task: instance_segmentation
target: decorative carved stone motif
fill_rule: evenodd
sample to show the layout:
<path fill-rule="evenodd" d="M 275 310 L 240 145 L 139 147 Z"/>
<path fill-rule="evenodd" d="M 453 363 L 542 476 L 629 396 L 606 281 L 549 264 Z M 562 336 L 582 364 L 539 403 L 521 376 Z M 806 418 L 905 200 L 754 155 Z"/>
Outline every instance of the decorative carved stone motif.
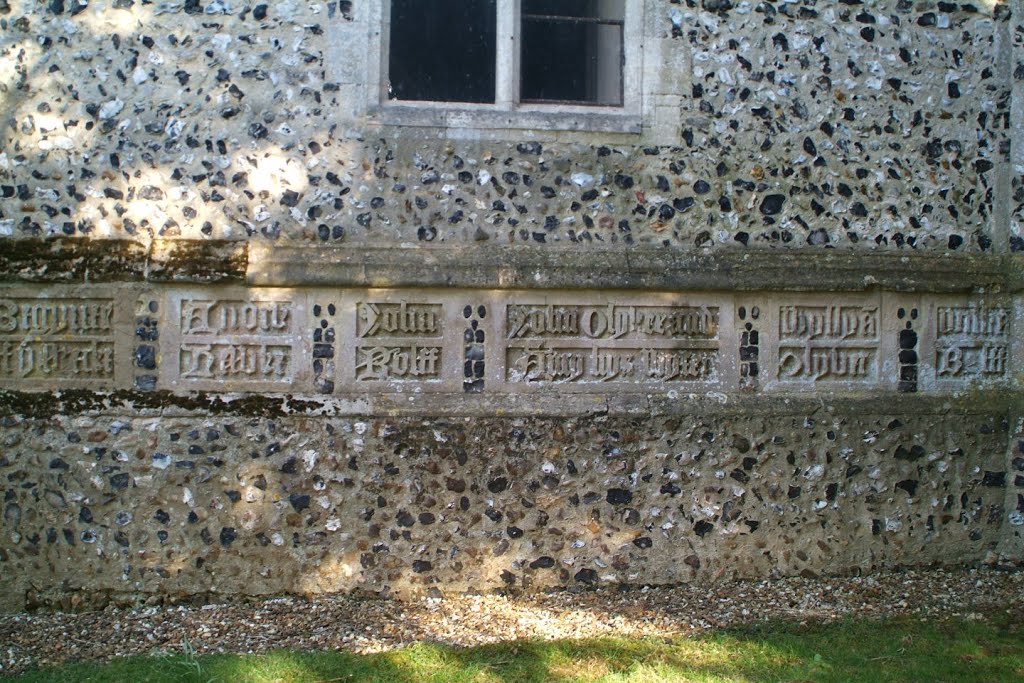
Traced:
<path fill-rule="evenodd" d="M 323 304 L 315 303 L 312 307 L 314 327 L 312 336 L 313 346 L 312 351 L 314 388 L 319 393 L 329 394 L 333 393 L 335 384 L 334 378 L 336 370 L 335 353 L 336 329 L 334 325 L 337 308 L 334 303 Z"/>
<path fill-rule="evenodd" d="M 741 325 L 739 351 L 739 368 L 740 372 L 739 385 L 741 390 L 748 391 L 756 391 L 759 385 L 759 354 L 760 334 L 755 325 L 760 317 L 760 308 L 755 305 L 748 309 L 741 305 L 737 310 L 737 316 Z"/>
<path fill-rule="evenodd" d="M 463 309 L 463 317 L 466 321 L 467 326 L 464 332 L 464 354 L 463 389 L 465 393 L 480 393 L 484 390 L 486 365 L 485 363 L 486 333 L 481 324 L 487 314 L 487 308 L 480 304 L 476 308 L 467 304 Z"/>
<path fill-rule="evenodd" d="M 899 308 L 897 315 L 899 320 L 904 323 L 904 327 L 898 331 L 898 363 L 899 371 L 897 388 L 899 392 L 908 393 L 917 392 L 918 388 L 919 361 L 918 348 L 918 336 L 914 326 L 919 314 L 917 307 L 908 309 Z"/>
<path fill-rule="evenodd" d="M 140 297 L 136 306 L 135 327 L 135 344 L 133 358 L 135 368 L 134 387 L 143 391 L 151 391 L 156 389 L 158 385 L 158 379 L 157 375 L 159 355 L 158 351 L 160 302 L 154 293 L 148 291 L 145 296 Z"/>

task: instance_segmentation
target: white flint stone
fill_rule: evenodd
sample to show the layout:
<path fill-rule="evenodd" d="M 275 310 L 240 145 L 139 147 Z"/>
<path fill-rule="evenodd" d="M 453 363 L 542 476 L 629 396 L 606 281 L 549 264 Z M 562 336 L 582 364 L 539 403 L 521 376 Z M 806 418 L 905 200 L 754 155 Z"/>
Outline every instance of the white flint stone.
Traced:
<path fill-rule="evenodd" d="M 99 113 L 99 118 L 104 119 L 109 119 L 114 117 L 122 111 L 124 107 L 124 103 L 120 99 L 115 99 L 104 103 L 100 108 Z"/>
<path fill-rule="evenodd" d="M 222 51 L 226 49 L 233 39 L 231 35 L 222 33 L 214 35 L 211 41 L 216 48 Z"/>

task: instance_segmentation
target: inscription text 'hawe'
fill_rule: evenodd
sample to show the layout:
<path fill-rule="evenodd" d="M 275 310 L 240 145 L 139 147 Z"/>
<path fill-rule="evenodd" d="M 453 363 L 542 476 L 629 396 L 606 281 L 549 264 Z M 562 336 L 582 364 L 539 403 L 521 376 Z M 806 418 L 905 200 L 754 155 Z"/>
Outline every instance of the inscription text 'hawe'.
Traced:
<path fill-rule="evenodd" d="M 269 381 L 279 381 L 288 378 L 291 361 L 291 347 L 284 345 L 256 344 L 186 344 L 181 347 L 181 377 L 189 379 L 245 379 Z"/>

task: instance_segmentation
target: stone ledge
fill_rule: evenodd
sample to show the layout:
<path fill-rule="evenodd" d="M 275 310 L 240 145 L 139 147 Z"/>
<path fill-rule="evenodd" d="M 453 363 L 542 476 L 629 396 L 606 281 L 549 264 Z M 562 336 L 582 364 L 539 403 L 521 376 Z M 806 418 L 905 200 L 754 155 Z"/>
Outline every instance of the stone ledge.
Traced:
<path fill-rule="evenodd" d="M 220 240 L 156 240 L 149 244 L 126 240 L 75 238 L 30 239 L 5 239 L 0 242 L 0 281 L 75 284 L 89 282 L 179 282 L 217 284 L 243 281 L 248 263 L 246 243 Z"/>
<path fill-rule="evenodd" d="M 663 394 L 625 393 L 576 395 L 496 395 L 366 394 L 325 397 L 310 395 L 260 394 L 219 394 L 200 392 L 182 395 L 164 391 L 148 392 L 131 391 L 99 392 L 70 390 L 45 393 L 0 390 L 0 417 L 46 418 L 57 415 L 127 415 L 135 417 L 169 417 L 216 415 L 251 417 L 295 417 L 299 418 L 364 417 L 384 418 L 395 417 L 452 418 L 579 417 L 624 416 L 645 418 L 671 416 L 807 416 L 818 413 L 929 415 L 996 415 L 1019 411 L 1024 402 L 1024 390 L 982 390 L 944 395 L 898 395 L 876 393 L 853 396 L 746 395 L 728 394 L 679 394 L 674 399 Z"/>
<path fill-rule="evenodd" d="M 870 253 L 834 250 L 790 252 L 734 250 L 700 254 L 664 249 L 637 248 L 585 250 L 523 246 L 459 247 L 317 247 L 217 240 L 158 239 L 149 244 L 125 240 L 73 238 L 0 240 L 0 282 L 78 283 L 93 282 L 134 282 L 218 284 L 237 283 L 277 287 L 324 286 L 353 287 L 456 287 L 502 289 L 636 289 L 710 291 L 860 291 L 879 289 L 897 292 L 965 293 L 979 291 L 1024 292 L 1024 256 L 977 254 L 950 255 Z"/>
<path fill-rule="evenodd" d="M 247 283 L 262 286 L 440 287 L 476 287 L 502 289 L 633 289 L 725 291 L 859 291 L 878 289 L 899 292 L 962 293 L 983 290 L 1020 291 L 1024 282 L 1024 257 L 968 254 L 956 256 L 878 254 L 835 250 L 795 253 L 767 251 L 732 251 L 699 255 L 664 249 L 574 250 L 562 248 L 510 247 L 440 248 L 379 248 L 325 249 L 253 243 L 250 247 Z"/>

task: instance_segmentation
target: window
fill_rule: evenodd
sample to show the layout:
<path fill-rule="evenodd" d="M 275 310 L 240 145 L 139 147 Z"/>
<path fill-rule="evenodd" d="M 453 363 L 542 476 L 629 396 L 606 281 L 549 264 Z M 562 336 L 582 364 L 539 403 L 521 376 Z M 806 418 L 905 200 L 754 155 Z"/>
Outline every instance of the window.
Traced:
<path fill-rule="evenodd" d="M 384 123 L 404 125 L 599 130 L 637 133 L 640 129 L 640 99 L 642 0 L 381 0 L 379 91 L 370 104 Z"/>

